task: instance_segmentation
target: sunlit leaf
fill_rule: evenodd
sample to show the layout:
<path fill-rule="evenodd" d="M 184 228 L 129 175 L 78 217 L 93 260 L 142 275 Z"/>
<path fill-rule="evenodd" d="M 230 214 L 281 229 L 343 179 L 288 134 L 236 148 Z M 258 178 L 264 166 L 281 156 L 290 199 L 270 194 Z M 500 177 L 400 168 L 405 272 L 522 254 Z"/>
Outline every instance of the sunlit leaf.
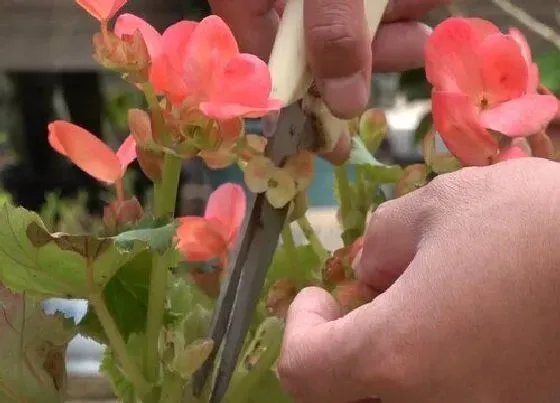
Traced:
<path fill-rule="evenodd" d="M 93 287 L 104 287 L 119 268 L 129 261 L 147 246 L 143 242 L 133 242 L 128 251 L 119 250 L 113 238 L 98 238 L 86 235 L 70 235 L 59 233 L 50 233 L 43 224 L 38 215 L 22 208 L 5 204 L 0 207 L 0 281 L 13 290 L 25 290 L 51 296 L 74 297 L 87 297 Z"/>
<path fill-rule="evenodd" d="M 0 300 L 3 304 L 0 308 L 0 363 L 0 402 L 58 403 L 64 400 L 64 391 L 66 380 L 65 357 L 67 344 L 77 332 L 72 320 L 66 319 L 59 313 L 52 315 L 46 315 L 39 300 L 23 294 L 14 294 L 0 284 Z"/>

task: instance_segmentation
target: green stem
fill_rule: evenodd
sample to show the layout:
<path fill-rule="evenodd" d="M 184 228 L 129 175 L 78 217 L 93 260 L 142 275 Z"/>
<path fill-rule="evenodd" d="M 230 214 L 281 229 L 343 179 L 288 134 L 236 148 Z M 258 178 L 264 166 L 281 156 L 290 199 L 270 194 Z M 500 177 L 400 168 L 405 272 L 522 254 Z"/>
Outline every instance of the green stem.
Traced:
<path fill-rule="evenodd" d="M 182 163 L 182 159 L 180 157 L 167 153 L 164 158 L 162 178 L 161 182 L 155 186 L 154 190 L 155 204 L 155 213 L 158 218 L 172 217 L 174 215 Z"/>
<path fill-rule="evenodd" d="M 160 399 L 160 402 L 164 403 L 167 402 L 172 403 L 179 402 L 183 402 L 183 394 L 185 382 L 178 374 L 169 372 L 165 374 L 162 384 L 162 391 Z"/>
<path fill-rule="evenodd" d="M 340 200 L 340 209 L 342 225 L 343 232 L 347 230 L 351 227 L 351 223 L 348 222 L 348 219 L 353 207 L 352 198 L 352 191 L 345 166 L 337 166 L 334 170 L 336 183 L 337 182 Z"/>
<path fill-rule="evenodd" d="M 296 247 L 292 232 L 291 227 L 289 223 L 285 223 L 281 233 L 283 245 L 289 255 L 296 259 L 297 256 Z"/>
<path fill-rule="evenodd" d="M 165 130 L 165 121 L 162 109 L 161 108 L 152 86 L 148 81 L 141 86 L 145 95 L 151 114 L 153 127 L 152 128 L 152 132 L 157 143 L 163 135 Z"/>
<path fill-rule="evenodd" d="M 329 253 L 323 245 L 316 233 L 307 217 L 305 215 L 296 220 L 305 237 L 318 257 L 322 260 L 327 260 Z"/>
<path fill-rule="evenodd" d="M 153 251 L 152 259 L 146 329 L 145 372 L 146 377 L 152 381 L 157 381 L 160 372 L 159 351 L 159 336 L 162 329 L 165 309 L 165 298 L 168 274 L 168 262 L 166 257 L 161 255 L 157 251 Z M 174 213 L 182 160 L 174 155 L 165 154 L 162 180 L 154 186 L 155 214 L 159 218 L 173 217 Z"/>
<path fill-rule="evenodd" d="M 107 307 L 101 294 L 97 293 L 92 293 L 89 297 L 89 301 L 93 306 L 101 324 L 109 341 L 110 347 L 115 354 L 128 378 L 132 383 L 137 391 L 141 395 L 146 395 L 151 389 L 150 385 L 144 378 L 139 368 L 135 363 L 129 353 L 125 342 L 121 335 L 119 330 Z"/>

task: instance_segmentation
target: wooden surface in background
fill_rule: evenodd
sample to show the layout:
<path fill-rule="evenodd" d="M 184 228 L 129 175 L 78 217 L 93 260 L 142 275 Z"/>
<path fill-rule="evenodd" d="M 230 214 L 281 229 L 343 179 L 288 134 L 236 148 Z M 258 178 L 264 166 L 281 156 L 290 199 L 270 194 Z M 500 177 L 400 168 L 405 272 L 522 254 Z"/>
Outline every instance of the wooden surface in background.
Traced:
<path fill-rule="evenodd" d="M 30 70 L 97 69 L 97 64 L 92 60 L 91 35 L 97 28 L 95 20 L 78 7 L 73 0 L 0 0 L 0 71 L 8 69 Z M 130 0 L 126 10 L 145 18 L 160 29 L 182 18 L 183 12 L 189 0 Z M 481 16 L 497 23 L 504 28 L 513 25 L 520 25 L 507 16 L 487 0 L 456 0 L 458 7 L 468 15 Z M 546 23 L 558 27 L 555 14 L 560 5 L 560 0 L 513 0 L 515 4 L 522 5 L 529 10 L 531 14 Z M 523 27 L 520 27 L 527 35 L 537 54 L 551 47 L 547 43 Z M 431 14 L 428 20 L 433 25 L 449 14 L 444 7 Z"/>
<path fill-rule="evenodd" d="M 0 71 L 10 69 L 29 70 L 98 69 L 98 65 L 92 59 L 91 35 L 98 30 L 98 22 L 82 9 L 72 0 L 0 0 Z M 123 8 L 123 12 L 131 12 L 147 20 L 160 30 L 173 23 L 182 19 L 185 8 L 185 0 L 130 0 L 128 5 Z"/>

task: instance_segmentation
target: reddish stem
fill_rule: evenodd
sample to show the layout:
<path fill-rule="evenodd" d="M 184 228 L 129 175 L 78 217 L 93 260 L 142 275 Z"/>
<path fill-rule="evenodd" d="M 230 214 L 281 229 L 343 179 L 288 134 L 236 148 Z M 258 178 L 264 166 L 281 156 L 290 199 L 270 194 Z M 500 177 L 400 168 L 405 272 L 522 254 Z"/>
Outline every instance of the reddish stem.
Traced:
<path fill-rule="evenodd" d="M 120 202 L 124 202 L 125 200 L 125 196 L 124 187 L 122 179 L 119 179 L 115 184 L 117 200 Z"/>

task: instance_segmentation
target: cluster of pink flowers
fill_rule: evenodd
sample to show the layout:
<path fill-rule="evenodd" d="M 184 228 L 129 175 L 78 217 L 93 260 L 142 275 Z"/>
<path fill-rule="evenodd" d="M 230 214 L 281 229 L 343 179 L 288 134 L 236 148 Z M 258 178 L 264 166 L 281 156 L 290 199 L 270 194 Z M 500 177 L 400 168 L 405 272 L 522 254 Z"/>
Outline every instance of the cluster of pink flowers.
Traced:
<path fill-rule="evenodd" d="M 449 150 L 465 165 L 486 165 L 509 158 L 527 156 L 517 139 L 541 134 L 558 112 L 558 101 L 554 96 L 538 94 L 539 74 L 537 65 L 533 62 L 530 49 L 524 36 L 515 28 L 504 34 L 492 23 L 476 18 L 450 18 L 436 27 L 427 44 L 426 51 L 426 75 L 433 87 L 432 95 L 434 124 Z"/>

